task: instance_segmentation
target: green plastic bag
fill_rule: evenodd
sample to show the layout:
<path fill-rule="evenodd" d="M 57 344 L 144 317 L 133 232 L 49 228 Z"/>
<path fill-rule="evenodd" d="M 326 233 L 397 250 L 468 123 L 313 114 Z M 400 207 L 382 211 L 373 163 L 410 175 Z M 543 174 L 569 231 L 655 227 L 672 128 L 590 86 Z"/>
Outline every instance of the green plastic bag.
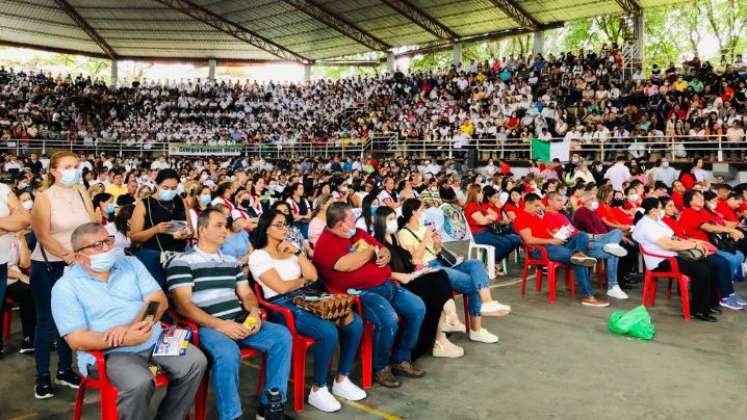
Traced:
<path fill-rule="evenodd" d="M 614 334 L 625 335 L 645 340 L 651 340 L 655 335 L 655 326 L 653 325 L 649 314 L 644 306 L 641 305 L 627 312 L 619 311 L 613 312 L 608 322 L 608 330 Z"/>

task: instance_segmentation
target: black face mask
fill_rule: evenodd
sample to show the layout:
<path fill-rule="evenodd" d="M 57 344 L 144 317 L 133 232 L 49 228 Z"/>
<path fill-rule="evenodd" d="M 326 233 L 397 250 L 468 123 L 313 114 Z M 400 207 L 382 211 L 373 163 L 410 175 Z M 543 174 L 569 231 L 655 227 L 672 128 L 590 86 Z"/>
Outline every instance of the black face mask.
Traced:
<path fill-rule="evenodd" d="M 246 209 L 250 208 L 251 204 L 251 203 L 249 199 L 244 199 L 238 204 L 242 205 L 240 206 Z"/>
<path fill-rule="evenodd" d="M 624 199 L 613 199 L 611 202 L 611 206 L 614 207 L 622 207 L 624 204 Z"/>
<path fill-rule="evenodd" d="M 233 218 L 234 217 L 228 216 L 226 222 L 226 227 L 229 231 L 230 230 L 232 229 L 233 221 L 234 221 Z"/>

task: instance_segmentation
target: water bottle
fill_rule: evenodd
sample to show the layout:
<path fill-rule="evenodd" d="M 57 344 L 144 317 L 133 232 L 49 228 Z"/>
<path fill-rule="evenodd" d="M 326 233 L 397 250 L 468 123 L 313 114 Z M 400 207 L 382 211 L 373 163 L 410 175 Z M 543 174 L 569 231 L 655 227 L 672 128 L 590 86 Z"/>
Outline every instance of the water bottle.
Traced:
<path fill-rule="evenodd" d="M 265 414 L 265 420 L 283 420 L 285 416 L 284 415 L 284 405 L 280 392 L 278 388 L 272 388 L 264 391 L 267 398 L 268 403 L 266 407 Z"/>

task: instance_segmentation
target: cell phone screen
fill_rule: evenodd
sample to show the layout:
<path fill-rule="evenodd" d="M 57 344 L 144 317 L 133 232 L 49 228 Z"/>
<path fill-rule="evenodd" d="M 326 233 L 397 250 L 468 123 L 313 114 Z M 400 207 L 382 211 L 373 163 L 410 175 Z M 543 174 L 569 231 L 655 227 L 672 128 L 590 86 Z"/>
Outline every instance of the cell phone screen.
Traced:
<path fill-rule="evenodd" d="M 158 310 L 159 304 L 158 302 L 149 302 L 141 320 L 146 320 L 146 318 L 150 316 L 154 318 Z"/>

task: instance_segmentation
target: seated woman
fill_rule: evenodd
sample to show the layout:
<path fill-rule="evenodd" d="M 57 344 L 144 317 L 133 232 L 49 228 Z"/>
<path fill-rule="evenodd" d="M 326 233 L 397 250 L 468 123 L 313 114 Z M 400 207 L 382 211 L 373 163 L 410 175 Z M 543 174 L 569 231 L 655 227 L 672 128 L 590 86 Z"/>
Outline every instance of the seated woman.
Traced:
<path fill-rule="evenodd" d="M 715 323 L 718 319 L 713 315 L 718 312 L 718 282 L 713 278 L 706 260 L 688 261 L 678 256 L 676 252 L 696 248 L 703 249 L 703 244 L 693 240 L 678 240 L 673 237 L 674 233 L 660 218 L 663 214 L 663 209 L 658 199 L 651 197 L 643 200 L 641 206 L 643 212 L 637 214 L 635 227 L 632 236 L 648 253 L 669 257 L 675 257 L 681 272 L 689 276 L 690 280 L 690 304 L 691 312 L 696 319 Z M 670 271 L 672 268 L 669 261 L 661 257 L 644 255 L 644 261 L 648 269 L 655 271 Z"/>
<path fill-rule="evenodd" d="M 417 344 L 412 350 L 412 356 L 413 360 L 427 353 L 431 353 L 435 357 L 457 358 L 464 355 L 464 349 L 450 342 L 444 333 L 443 329 L 447 322 L 443 308 L 452 298 L 452 290 L 447 274 L 442 270 L 430 271 L 423 275 L 417 272 L 410 253 L 399 245 L 396 235 L 398 228 L 397 217 L 395 211 L 389 207 L 383 206 L 376 210 L 374 218 L 374 237 L 390 250 L 391 256 L 392 278 L 398 281 L 405 288 L 420 297 L 426 305 L 426 313 L 420 331 Z"/>
<path fill-rule="evenodd" d="M 293 222 L 294 222 L 290 207 L 285 201 L 276 201 L 270 208 L 275 210 L 285 215 L 288 219 L 289 225 L 287 240 L 299 249 L 304 250 L 309 256 L 313 255 L 313 250 L 309 247 L 308 242 L 304 237 L 301 231 Z"/>
<path fill-rule="evenodd" d="M 742 310 L 743 306 L 740 304 L 741 298 L 736 293 L 732 283 L 733 277 L 730 261 L 721 254 L 723 251 L 716 252 L 715 247 L 709 242 L 699 240 L 688 237 L 687 232 L 677 219 L 677 210 L 674 201 L 669 197 L 663 197 L 659 199 L 663 207 L 664 214 L 662 221 L 674 231 L 674 236 L 681 239 L 691 239 L 707 245 L 706 246 L 713 249 L 714 253 L 705 258 L 719 283 L 720 299 L 720 306 L 735 310 Z"/>
<path fill-rule="evenodd" d="M 363 324 L 360 318 L 354 313 L 351 322 L 346 325 L 337 327 L 332 321 L 325 320 L 291 303 L 294 297 L 303 295 L 306 284 L 316 282 L 318 278 L 316 268 L 303 252 L 288 241 L 288 232 L 290 224 L 287 216 L 273 208 L 262 214 L 259 223 L 252 236 L 252 240 L 255 250 L 249 257 L 249 266 L 253 277 L 261 285 L 265 299 L 275 304 L 289 309 L 294 314 L 295 326 L 300 334 L 313 338 L 317 343 L 313 346 L 314 356 L 314 380 L 308 400 L 309 404 L 325 412 L 336 412 L 342 407 L 327 389 L 327 381 L 328 371 L 338 339 L 338 328 L 342 340 L 337 375 L 332 388 L 332 393 L 348 400 L 356 401 L 366 398 L 366 392 L 351 382 L 349 378 L 361 337 Z M 278 313 L 270 313 L 271 319 L 279 323 L 285 323 L 285 319 Z"/>
<path fill-rule="evenodd" d="M 30 268 L 30 250 L 26 241 L 26 231 L 22 230 L 15 233 L 9 252 L 10 253 L 7 266 L 7 283 L 6 296 L 19 305 L 21 318 L 23 340 L 18 353 L 25 354 L 34 352 L 34 332 L 36 324 L 36 315 L 33 296 L 31 291 L 29 274 Z M 5 301 L 0 302 L 0 314 L 3 313 Z M 2 338 L 2 334 L 0 334 L 0 353 L 3 347 Z"/>
<path fill-rule="evenodd" d="M 495 247 L 495 258 L 496 262 L 500 261 L 521 245 L 521 239 L 509 229 L 504 233 L 497 233 L 487 228 L 490 226 L 507 227 L 508 223 L 501 217 L 501 210 L 497 207 L 498 193 L 491 187 L 486 188 L 490 196 L 483 193 L 480 185 L 474 184 L 469 187 L 464 213 L 476 244 L 489 245 Z M 503 274 L 501 264 L 496 264 L 496 271 Z"/>
<path fill-rule="evenodd" d="M 104 226 L 108 233 L 114 237 L 114 241 L 112 251 L 115 255 L 124 256 L 128 252 L 131 245 L 130 234 L 130 227 L 131 219 L 134 209 L 134 205 L 128 205 L 119 208 L 115 217 L 113 223 L 109 223 Z"/>
<path fill-rule="evenodd" d="M 481 315 L 504 316 L 510 312 L 510 307 L 493 300 L 490 293 L 488 276 L 483 263 L 477 260 L 466 260 L 453 267 L 448 267 L 439 256 L 442 243 L 438 234 L 434 234 L 433 229 L 427 228 L 422 224 L 423 210 L 422 203 L 417 199 L 407 199 L 402 206 L 402 216 L 403 226 L 397 234 L 399 244 L 406 250 L 412 254 L 412 262 L 417 266 L 426 266 L 432 268 L 437 268 L 445 271 L 453 289 L 463 294 L 469 299 L 470 325 L 470 339 L 487 343 L 493 343 L 498 341 L 498 337 L 481 327 Z"/>
<path fill-rule="evenodd" d="M 108 193 L 99 193 L 94 196 L 92 200 L 94 206 L 96 218 L 102 225 L 106 225 L 113 220 L 116 208 L 112 195 Z"/>
<path fill-rule="evenodd" d="M 309 224 L 308 233 L 308 240 L 312 247 L 316 245 L 317 240 L 326 227 L 326 211 L 332 201 L 332 194 L 323 194 L 316 198 L 314 202 L 314 209 L 312 213 L 312 218 Z"/>

